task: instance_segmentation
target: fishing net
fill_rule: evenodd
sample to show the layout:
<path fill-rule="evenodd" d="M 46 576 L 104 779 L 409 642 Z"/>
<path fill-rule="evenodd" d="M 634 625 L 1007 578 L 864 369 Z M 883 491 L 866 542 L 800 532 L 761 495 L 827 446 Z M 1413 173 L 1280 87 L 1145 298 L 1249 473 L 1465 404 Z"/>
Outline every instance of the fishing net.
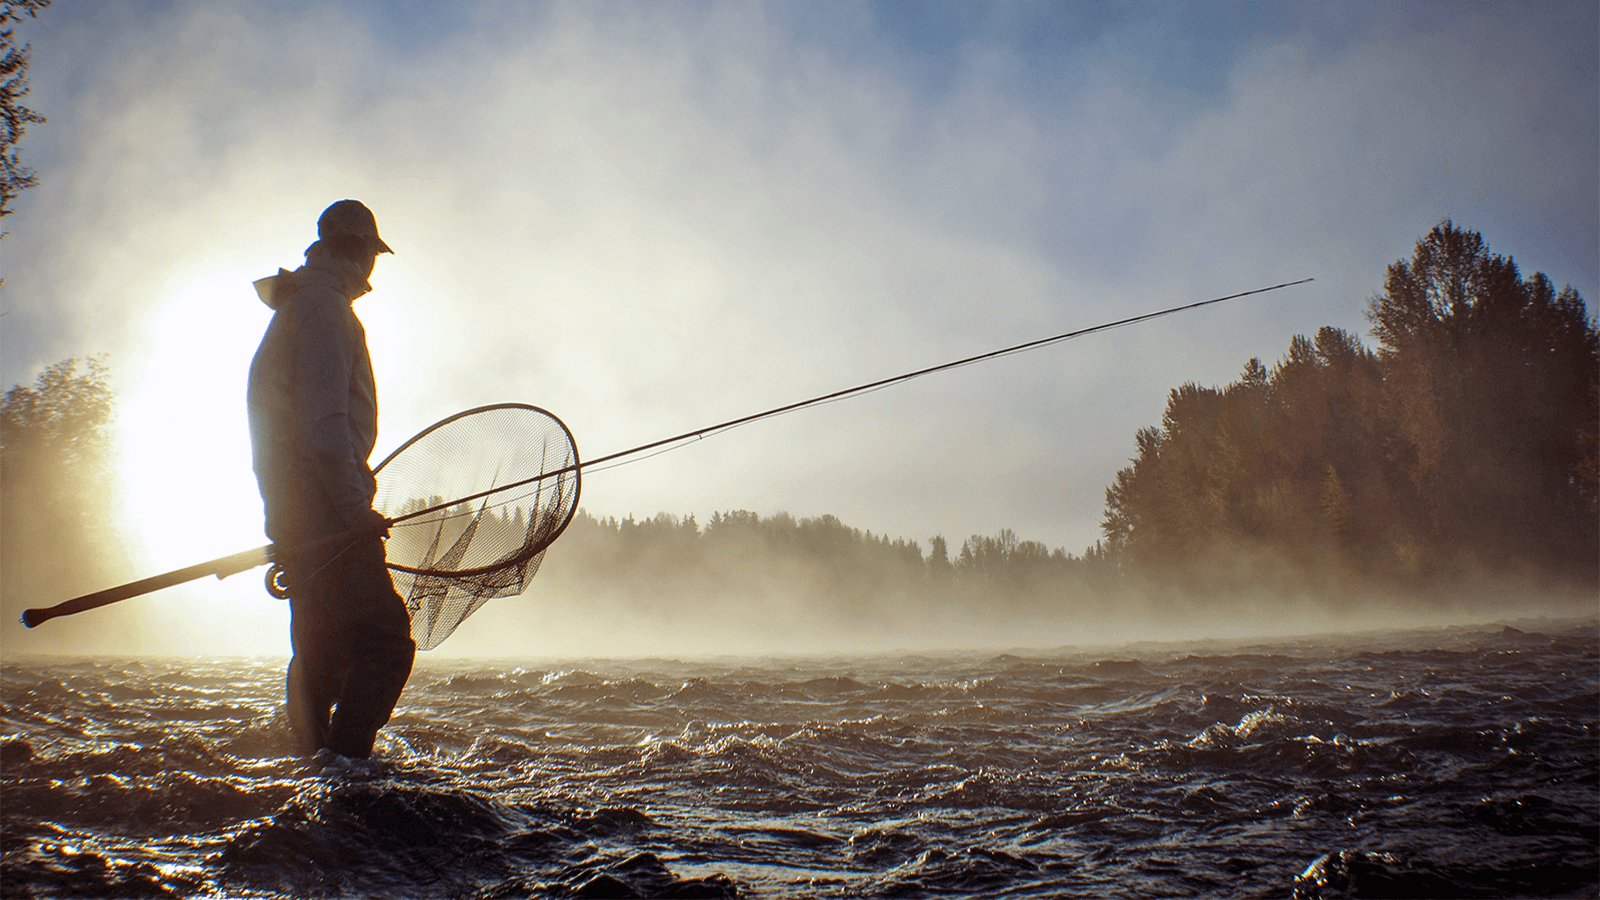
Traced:
<path fill-rule="evenodd" d="M 396 589 L 409 605 L 413 637 L 419 649 L 433 649 L 488 600 L 522 593 L 537 571 L 546 549 L 563 531 L 575 513 L 580 487 L 579 455 L 570 432 L 560 420 L 540 408 L 521 404 L 501 404 L 464 411 L 429 427 L 396 450 L 374 469 L 378 486 L 373 508 L 392 521 L 385 551 Z"/>

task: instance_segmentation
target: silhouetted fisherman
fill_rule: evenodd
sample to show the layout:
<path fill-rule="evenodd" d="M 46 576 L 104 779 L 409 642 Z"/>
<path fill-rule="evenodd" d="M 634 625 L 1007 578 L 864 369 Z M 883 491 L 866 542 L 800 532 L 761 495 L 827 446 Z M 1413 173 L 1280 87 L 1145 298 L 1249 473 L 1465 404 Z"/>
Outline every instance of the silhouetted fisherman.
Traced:
<path fill-rule="evenodd" d="M 377 731 L 387 722 L 409 676 L 415 652 L 405 603 L 395 591 L 385 561 L 386 520 L 371 507 L 377 486 L 368 461 L 376 439 L 377 413 L 375 385 L 364 329 L 352 310 L 353 300 L 371 290 L 368 282 L 378 254 L 393 252 L 379 236 L 373 213 L 357 200 L 342 200 L 325 209 L 318 222 L 318 240 L 305 251 L 305 265 L 256 282 L 259 295 L 275 313 L 250 367 L 248 405 L 254 469 L 265 507 L 265 532 L 277 547 L 290 589 L 292 656 L 287 675 L 287 709 L 298 753 L 307 755 L 326 750 L 349 758 L 369 756 Z M 303 549 L 319 540 L 348 533 L 352 536 L 312 550 Z"/>

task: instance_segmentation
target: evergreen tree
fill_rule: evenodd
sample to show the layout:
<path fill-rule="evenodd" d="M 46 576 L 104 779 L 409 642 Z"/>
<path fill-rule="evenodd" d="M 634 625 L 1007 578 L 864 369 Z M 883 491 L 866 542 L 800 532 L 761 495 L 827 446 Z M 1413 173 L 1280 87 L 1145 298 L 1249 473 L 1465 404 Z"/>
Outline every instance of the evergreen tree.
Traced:
<path fill-rule="evenodd" d="M 926 564 L 929 579 L 938 584 L 948 583 L 953 574 L 953 567 L 949 559 L 946 541 L 942 535 L 936 535 L 930 538 L 930 551 Z"/>

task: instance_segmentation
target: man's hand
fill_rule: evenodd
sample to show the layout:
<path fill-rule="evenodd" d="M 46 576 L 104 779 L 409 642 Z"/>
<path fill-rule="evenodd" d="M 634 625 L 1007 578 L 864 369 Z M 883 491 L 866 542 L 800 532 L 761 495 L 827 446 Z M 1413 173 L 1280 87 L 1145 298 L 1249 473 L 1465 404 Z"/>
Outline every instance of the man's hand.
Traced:
<path fill-rule="evenodd" d="M 375 510 L 369 509 L 352 530 L 355 534 L 362 535 L 375 534 L 381 538 L 387 538 L 391 521 Z"/>

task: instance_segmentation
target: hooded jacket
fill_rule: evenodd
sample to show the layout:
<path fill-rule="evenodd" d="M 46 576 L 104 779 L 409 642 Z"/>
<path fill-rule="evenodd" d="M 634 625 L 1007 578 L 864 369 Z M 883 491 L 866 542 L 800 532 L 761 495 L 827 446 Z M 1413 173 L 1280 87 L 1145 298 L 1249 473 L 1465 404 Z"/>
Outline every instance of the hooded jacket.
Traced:
<path fill-rule="evenodd" d="M 375 383 L 363 327 L 352 310 L 353 300 L 371 290 L 360 267 L 313 244 L 304 267 L 256 281 L 257 294 L 275 312 L 249 369 L 248 410 L 254 469 L 265 508 L 266 533 L 275 543 L 290 544 L 371 526 L 376 483 L 368 461 L 376 440 L 377 414 Z"/>

